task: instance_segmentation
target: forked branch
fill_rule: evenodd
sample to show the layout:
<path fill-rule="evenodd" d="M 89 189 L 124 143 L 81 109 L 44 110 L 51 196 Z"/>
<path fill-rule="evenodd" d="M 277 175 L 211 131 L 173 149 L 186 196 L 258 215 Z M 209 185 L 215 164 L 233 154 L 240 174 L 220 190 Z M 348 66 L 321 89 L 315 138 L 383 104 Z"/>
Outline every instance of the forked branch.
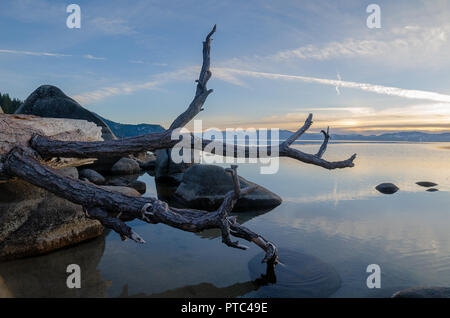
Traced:
<path fill-rule="evenodd" d="M 237 223 L 236 218 L 229 215 L 238 199 L 254 190 L 254 186 L 241 189 L 235 165 L 226 171 L 231 174 L 234 186 L 233 190 L 227 193 L 220 207 L 214 212 L 189 209 L 178 209 L 169 207 L 167 203 L 151 197 L 132 197 L 116 192 L 105 190 L 89 183 L 67 177 L 38 161 L 39 157 L 45 159 L 58 157 L 73 158 L 100 158 L 114 156 L 123 156 L 134 153 L 172 148 L 180 141 L 172 139 L 172 134 L 184 126 L 201 111 L 206 99 L 212 91 L 206 87 L 211 76 L 210 65 L 210 46 L 216 25 L 203 41 L 203 61 L 194 98 L 185 112 L 178 116 L 165 132 L 107 141 L 85 142 L 54 140 L 46 136 L 34 135 L 30 141 L 30 147 L 17 146 L 0 159 L 0 174 L 20 178 L 32 184 L 45 189 L 76 204 L 82 205 L 87 216 L 99 220 L 104 226 L 118 232 L 123 239 L 128 238 L 140 243 L 145 241 L 120 219 L 122 215 L 153 224 L 162 223 L 184 231 L 197 232 L 209 229 L 220 229 L 223 243 L 234 248 L 243 249 L 247 248 L 231 240 L 231 235 L 254 243 L 267 252 L 264 261 L 276 265 L 278 252 L 275 245 L 260 235 Z M 254 153 L 258 158 L 279 156 L 292 158 L 299 161 L 329 169 L 352 167 L 356 154 L 346 160 L 333 162 L 322 159 L 330 137 L 329 130 L 323 132 L 324 140 L 317 154 L 309 154 L 291 147 L 294 142 L 312 126 L 312 114 L 310 114 L 303 125 L 285 141 L 277 145 L 260 147 L 231 145 L 214 141 L 215 147 L 210 147 L 211 140 L 199 140 L 191 134 L 182 135 L 181 138 L 189 138 L 192 149 L 207 151 L 227 156 L 248 157 Z"/>
<path fill-rule="evenodd" d="M 171 148 L 175 146 L 179 143 L 179 139 L 172 139 L 172 133 L 176 130 L 168 130 L 162 133 L 155 133 L 109 141 L 97 142 L 79 142 L 75 141 L 71 142 L 53 140 L 45 136 L 35 135 L 31 142 L 32 147 L 38 151 L 43 158 L 59 157 L 82 158 L 100 158 L 113 155 L 116 156 L 123 156 L 133 153 Z M 288 157 L 304 163 L 316 165 L 328 169 L 332 169 L 353 167 L 356 154 L 345 160 L 341 161 L 328 161 L 321 158 L 326 149 L 329 137 L 328 133 L 325 133 L 325 139 L 319 151 L 316 155 L 306 153 L 300 150 L 291 147 L 291 144 L 305 132 L 312 125 L 312 114 L 310 114 L 302 127 L 288 139 L 278 145 L 272 146 L 250 146 L 232 145 L 206 139 L 200 139 L 192 134 L 185 134 L 180 137 L 189 141 L 192 149 L 194 149 L 236 158 L 240 157 L 249 158 L 251 154 L 255 154 L 257 158 L 276 157 Z M 214 147 L 210 146 L 214 143 Z"/>
<path fill-rule="evenodd" d="M 32 184 L 42 188 L 74 203 L 82 205 L 88 216 L 99 220 L 104 226 L 117 232 L 123 238 L 127 237 L 139 243 L 144 243 L 144 240 L 127 225 L 123 223 L 116 213 L 141 220 L 152 224 L 163 223 L 181 230 L 191 232 L 198 232 L 208 229 L 220 229 L 222 233 L 222 241 L 229 246 L 242 249 L 246 249 L 237 242 L 232 242 L 230 236 L 231 235 L 253 242 L 263 249 L 266 253 L 265 261 L 275 264 L 277 256 L 277 250 L 272 243 L 236 222 L 235 218 L 228 216 L 238 199 L 254 190 L 254 186 L 240 189 L 235 165 L 230 171 L 234 182 L 234 189 L 226 194 L 223 202 L 217 210 L 212 212 L 190 209 L 177 209 L 169 207 L 166 203 L 155 198 L 147 197 L 132 197 L 117 192 L 105 190 L 90 183 L 70 178 L 49 167 L 38 162 L 31 150 L 18 147 L 12 150 L 6 157 L 4 163 L 4 169 L 8 175 L 18 177 Z"/>

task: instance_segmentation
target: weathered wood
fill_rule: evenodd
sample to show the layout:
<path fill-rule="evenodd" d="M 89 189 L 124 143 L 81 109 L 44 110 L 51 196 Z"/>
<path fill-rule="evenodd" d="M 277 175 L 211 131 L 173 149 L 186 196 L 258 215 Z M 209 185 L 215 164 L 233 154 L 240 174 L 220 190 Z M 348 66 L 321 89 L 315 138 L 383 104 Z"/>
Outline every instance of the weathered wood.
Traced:
<path fill-rule="evenodd" d="M 0 114 L 0 156 L 8 153 L 13 148 L 17 146 L 23 146 L 28 147 L 32 136 L 39 134 L 39 135 L 59 139 L 57 140 L 67 141 L 71 140 L 87 142 L 96 141 L 102 141 L 101 134 L 101 128 L 92 123 L 82 120 L 45 118 L 29 115 L 16 115 Z M 97 159 L 88 157 L 76 158 L 65 157 L 64 159 L 58 158 L 52 158 L 59 156 L 54 156 L 48 159 L 45 163 L 51 166 L 58 168 L 70 166 L 77 166 L 91 163 Z"/>
<path fill-rule="evenodd" d="M 203 62 L 199 77 L 197 81 L 197 87 L 194 99 L 193 100 L 186 111 L 181 114 L 174 120 L 168 130 L 174 130 L 174 129 L 183 127 L 196 116 L 199 112 L 203 110 L 202 107 L 206 99 L 213 91 L 212 89 L 208 90 L 207 87 L 207 83 L 211 77 L 212 74 L 210 70 L 210 45 L 212 40 L 211 36 L 216 32 L 216 24 L 207 36 L 203 44 Z"/>
<path fill-rule="evenodd" d="M 49 166 L 62 158 L 77 158 L 81 159 L 120 156 L 150 150 L 166 149 L 174 147 L 180 140 L 171 140 L 172 133 L 185 125 L 200 112 L 207 97 L 212 91 L 207 89 L 206 85 L 211 76 L 210 68 L 210 49 L 211 37 L 216 29 L 215 25 L 203 43 L 203 62 L 194 99 L 185 112 L 178 116 L 166 132 L 108 141 L 103 141 L 83 135 L 86 130 L 71 129 L 66 126 L 60 130 L 44 130 L 34 126 L 29 127 L 19 121 L 31 122 L 38 121 L 42 125 L 45 121 L 28 116 L 6 117 L 0 123 L 0 166 L 0 175 L 20 178 L 70 201 L 82 205 L 87 215 L 100 221 L 104 226 L 112 229 L 121 235 L 142 243 L 143 239 L 119 218 L 123 215 L 127 218 L 136 218 L 151 224 L 162 223 L 184 231 L 197 232 L 209 229 L 221 229 L 223 243 L 231 247 L 242 249 L 247 248 L 231 240 L 230 236 L 238 237 L 254 243 L 266 252 L 265 261 L 272 265 L 277 263 L 277 247 L 262 236 L 237 223 L 236 218 L 228 216 L 230 212 L 239 198 L 253 190 L 252 187 L 240 189 L 235 166 L 227 170 L 232 176 L 234 183 L 234 189 L 228 193 L 217 211 L 209 212 L 191 209 L 178 209 L 169 207 L 167 203 L 151 197 L 133 197 L 100 188 L 92 184 L 64 176 Z M 328 132 L 324 133 L 325 139 L 317 155 L 305 153 L 297 149 L 291 148 L 292 143 L 304 133 L 312 125 L 312 117 L 310 113 L 304 125 L 287 140 L 275 148 L 269 147 L 231 146 L 235 157 L 242 155 L 246 157 L 255 152 L 259 158 L 273 155 L 278 150 L 279 157 L 289 157 L 305 163 L 312 164 L 329 169 L 352 167 L 356 154 L 344 161 L 330 162 L 321 158 L 326 149 L 329 137 Z M 204 150 L 212 141 L 206 140 L 198 141 L 190 134 L 183 138 L 190 138 L 192 149 Z M 230 145 L 215 142 L 216 148 L 208 147 L 211 153 L 220 148 L 223 154 L 229 156 Z M 49 119 L 53 124 L 58 120 Z M 42 159 L 46 160 L 43 165 Z"/>
<path fill-rule="evenodd" d="M 165 149 L 174 147 L 179 141 L 170 139 L 173 131 L 169 130 L 162 133 L 154 133 L 133 137 L 101 142 L 66 142 L 55 140 L 39 135 L 34 136 L 31 142 L 32 147 L 38 151 L 41 156 L 48 158 L 56 156 L 61 157 L 69 156 L 82 158 L 87 156 L 98 158 L 109 156 L 125 155 L 136 152 L 149 151 L 154 151 L 160 149 Z M 267 147 L 231 145 L 215 141 L 214 142 L 215 147 L 208 147 L 213 141 L 205 139 L 200 140 L 192 134 L 186 134 L 181 137 L 190 140 L 192 149 L 202 150 L 206 150 L 214 155 L 221 149 L 220 153 L 226 156 L 242 157 L 249 158 L 250 154 L 255 154 L 257 158 L 261 158 L 272 156 L 276 153 L 272 146 Z M 290 138 L 277 146 L 278 154 L 279 157 L 288 157 L 305 163 L 319 166 L 328 169 L 333 169 L 353 167 L 356 153 L 346 160 L 331 162 L 321 158 L 325 151 L 329 136 L 325 140 L 319 151 L 316 155 L 306 153 L 291 147 L 291 145 L 295 140 L 295 138 Z M 312 123 L 312 114 L 310 114 L 305 123 L 293 136 L 298 138 Z M 228 151 L 233 150 L 232 154 Z"/>
<path fill-rule="evenodd" d="M 98 219 L 105 226 L 114 230 L 124 237 L 128 237 L 138 242 L 144 242 L 141 238 L 118 218 L 112 218 L 108 214 L 124 214 L 129 217 L 136 218 L 151 224 L 163 223 L 181 230 L 191 232 L 198 232 L 208 229 L 219 228 L 222 232 L 223 242 L 231 247 L 244 248 L 236 242 L 231 242 L 229 235 L 233 235 L 255 243 L 266 252 L 266 261 L 276 263 L 277 251 L 273 244 L 266 240 L 261 236 L 238 224 L 234 218 L 229 218 L 229 214 L 239 197 L 255 189 L 251 188 L 242 189 L 238 192 L 230 191 L 217 211 L 212 212 L 190 209 L 180 209 L 170 208 L 166 203 L 155 198 L 147 197 L 132 197 L 116 192 L 106 190 L 89 183 L 67 177 L 52 168 L 38 162 L 33 151 L 29 148 L 16 147 L 4 159 L 3 168 L 5 173 L 11 176 L 15 176 L 32 184 L 45 189 L 72 202 L 82 205 L 87 212 L 88 216 Z M 232 180 L 238 180 L 235 176 Z"/>

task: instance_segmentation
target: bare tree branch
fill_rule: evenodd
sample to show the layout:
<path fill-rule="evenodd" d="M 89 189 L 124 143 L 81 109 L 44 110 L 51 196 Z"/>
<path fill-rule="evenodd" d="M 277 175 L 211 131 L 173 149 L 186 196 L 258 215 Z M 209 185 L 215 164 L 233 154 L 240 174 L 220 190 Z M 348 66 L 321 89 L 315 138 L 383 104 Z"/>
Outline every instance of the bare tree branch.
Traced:
<path fill-rule="evenodd" d="M 181 114 L 174 120 L 169 129 L 161 133 L 154 133 L 115 140 L 95 142 L 63 141 L 54 140 L 46 136 L 34 135 L 29 144 L 44 158 L 60 157 L 69 158 L 98 158 L 114 156 L 124 156 L 145 151 L 154 151 L 160 149 L 168 149 L 174 147 L 180 140 L 172 140 L 172 134 L 175 130 L 184 126 L 201 111 L 207 96 L 213 91 L 207 89 L 207 83 L 211 76 L 210 65 L 210 51 L 211 37 L 216 31 L 215 25 L 203 43 L 203 61 L 194 98 L 186 111 Z M 312 114 L 309 114 L 303 126 L 299 129 L 279 146 L 279 157 L 289 157 L 302 162 L 319 166 L 329 169 L 352 167 L 356 154 L 344 161 L 331 162 L 321 159 L 328 141 L 327 135 L 319 153 L 315 156 L 290 147 L 312 124 Z M 249 153 L 256 153 L 258 158 L 270 156 L 274 153 L 271 146 L 264 147 L 234 146 L 216 142 L 217 148 L 222 148 L 222 155 L 238 157 L 241 152 L 248 158 Z M 213 141 L 209 140 L 199 140 L 193 135 L 185 135 L 181 138 L 191 138 L 192 149 L 202 150 Z M 230 154 L 227 149 L 234 149 L 234 153 Z"/>
<path fill-rule="evenodd" d="M 126 237 L 143 244 L 143 239 L 117 217 L 111 217 L 109 213 L 118 213 L 153 224 L 163 223 L 181 230 L 191 232 L 199 232 L 204 230 L 216 228 L 222 230 L 222 240 L 226 245 L 237 248 L 246 249 L 238 243 L 231 241 L 230 235 L 242 238 L 259 246 L 266 252 L 265 261 L 272 263 L 276 263 L 277 251 L 273 244 L 266 240 L 261 236 L 238 224 L 234 218 L 230 218 L 229 214 L 239 198 L 253 191 L 253 187 L 243 188 L 236 192 L 238 179 L 235 165 L 231 170 L 235 184 L 234 189 L 226 194 L 223 202 L 217 211 L 212 212 L 190 209 L 178 209 L 169 207 L 166 203 L 155 198 L 147 197 L 132 197 L 116 192 L 103 189 L 92 184 L 62 175 L 58 171 L 40 163 L 35 158 L 36 154 L 28 148 L 16 147 L 8 153 L 3 163 L 3 169 L 10 176 L 19 178 L 53 193 L 74 203 L 82 205 L 89 217 L 99 220 L 105 227 L 110 228 L 120 234 L 122 238 Z"/>
<path fill-rule="evenodd" d="M 155 133 L 133 137 L 101 142 L 78 142 L 56 141 L 44 136 L 36 135 L 31 139 L 31 146 L 39 152 L 39 154 L 45 158 L 53 157 L 90 158 L 99 158 L 107 156 L 117 156 L 146 151 L 152 151 L 160 149 L 172 148 L 178 144 L 180 140 L 172 140 L 171 135 L 172 131 L 168 130 L 166 132 L 160 133 Z M 210 153 L 215 154 L 219 153 L 225 156 L 232 156 L 236 158 L 241 155 L 246 158 L 249 158 L 250 154 L 256 154 L 257 158 L 263 158 L 272 156 L 275 152 L 272 146 L 264 146 L 260 147 L 250 146 L 231 145 L 205 139 L 200 139 L 191 134 L 186 134 L 181 137 L 190 139 L 192 149 L 203 150 L 207 149 Z M 331 162 L 323 159 L 321 157 L 326 148 L 328 137 L 319 151 L 318 155 L 309 154 L 290 147 L 295 140 L 291 138 L 277 146 L 279 157 L 288 157 L 305 163 L 319 166 L 328 169 L 332 169 L 353 167 L 356 154 L 352 155 L 348 160 Z M 305 123 L 294 135 L 299 137 L 311 124 L 312 114 L 309 115 Z M 214 142 L 215 147 L 206 147 Z M 229 150 L 233 150 L 232 154 Z"/>
<path fill-rule="evenodd" d="M 299 128 L 296 132 L 283 142 L 280 146 L 283 147 L 288 147 L 300 137 L 303 133 L 309 129 L 312 123 L 312 116 L 314 116 L 310 113 L 307 118 L 303 126 Z"/>
<path fill-rule="evenodd" d="M 205 101 L 209 94 L 213 92 L 213 89 L 207 90 L 207 81 L 211 78 L 210 63 L 210 45 L 212 40 L 211 36 L 215 33 L 216 29 L 216 24 L 207 36 L 203 44 L 203 62 L 199 78 L 196 82 L 197 82 L 197 87 L 195 96 L 193 100 L 186 111 L 184 112 L 175 119 L 169 128 L 169 130 L 174 130 L 174 129 L 183 127 L 202 110 L 202 107 Z"/>
<path fill-rule="evenodd" d="M 329 127 L 327 127 L 327 131 L 321 130 L 321 132 L 324 136 L 324 140 L 317 154 L 315 155 L 319 158 L 321 158 L 323 154 L 326 150 L 328 142 L 329 139 L 331 138 L 329 134 Z"/>
<path fill-rule="evenodd" d="M 67 177 L 48 166 L 40 163 L 38 159 L 67 158 L 98 158 L 114 156 L 123 156 L 133 153 L 163 149 L 169 149 L 175 146 L 180 140 L 172 140 L 173 131 L 184 126 L 201 111 L 207 97 L 213 91 L 207 89 L 207 83 L 211 77 L 210 64 L 210 45 L 217 26 L 214 27 L 203 42 L 203 61 L 194 98 L 186 111 L 179 115 L 165 132 L 107 141 L 77 141 L 57 140 L 35 133 L 28 144 L 19 143 L 13 148 L 0 153 L 0 175 L 19 178 L 53 193 L 74 203 L 82 205 L 87 216 L 98 220 L 106 227 L 115 230 L 123 239 L 128 238 L 140 243 L 145 241 L 120 219 L 121 215 L 131 218 L 136 218 L 151 224 L 162 223 L 184 231 L 197 232 L 209 229 L 220 229 L 223 243 L 231 247 L 242 249 L 247 248 L 231 240 L 231 235 L 254 243 L 266 252 L 264 261 L 272 265 L 276 264 L 278 252 L 275 245 L 260 235 L 237 223 L 236 218 L 229 215 L 238 199 L 254 190 L 254 187 L 240 188 L 235 165 L 226 171 L 231 174 L 233 182 L 233 190 L 227 193 L 220 207 L 213 212 L 190 209 L 178 209 L 169 207 L 167 203 L 151 197 L 132 197 L 116 192 L 105 190 L 89 183 Z M 271 156 L 276 153 L 280 157 L 288 157 L 306 163 L 329 169 L 352 167 L 356 154 L 346 160 L 333 162 L 322 159 L 330 137 L 329 130 L 323 131 L 324 141 L 316 155 L 305 153 L 290 146 L 312 125 L 312 114 L 310 114 L 302 127 L 286 140 L 278 145 L 261 147 L 230 145 L 215 142 L 215 148 L 207 147 L 208 151 L 234 157 L 242 156 L 247 157 L 254 153 L 260 158 Z M 192 149 L 203 150 L 213 141 L 207 140 L 199 140 L 191 134 L 185 134 L 180 138 L 189 138 Z"/>

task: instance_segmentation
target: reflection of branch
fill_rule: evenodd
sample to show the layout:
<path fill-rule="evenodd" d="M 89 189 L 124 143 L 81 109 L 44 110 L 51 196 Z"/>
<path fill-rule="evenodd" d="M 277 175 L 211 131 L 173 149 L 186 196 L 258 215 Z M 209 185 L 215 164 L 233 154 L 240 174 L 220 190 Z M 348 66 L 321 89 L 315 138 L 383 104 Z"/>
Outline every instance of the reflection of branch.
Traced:
<path fill-rule="evenodd" d="M 273 266 L 267 265 L 266 274 L 261 274 L 260 278 L 242 283 L 238 283 L 225 287 L 217 287 L 210 283 L 202 283 L 195 285 L 190 285 L 168 290 L 160 293 L 146 294 L 144 293 L 129 295 L 128 288 L 128 284 L 124 285 L 123 289 L 119 297 L 142 298 L 183 298 L 187 297 L 206 298 L 228 298 L 244 296 L 252 291 L 256 291 L 262 287 L 276 283 L 276 278 L 274 268 Z"/>
<path fill-rule="evenodd" d="M 330 138 L 329 131 L 329 127 L 328 127 L 326 132 L 323 130 L 321 130 L 321 132 L 324 136 L 324 140 L 317 154 L 315 155 L 319 158 L 321 158 L 323 154 L 326 150 L 328 142 L 328 141 Z"/>

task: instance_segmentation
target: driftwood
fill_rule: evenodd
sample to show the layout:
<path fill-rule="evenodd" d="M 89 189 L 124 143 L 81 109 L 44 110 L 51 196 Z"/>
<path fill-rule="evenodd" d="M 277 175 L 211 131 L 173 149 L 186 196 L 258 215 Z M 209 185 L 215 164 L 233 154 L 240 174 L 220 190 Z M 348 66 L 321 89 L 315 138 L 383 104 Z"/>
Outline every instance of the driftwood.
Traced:
<path fill-rule="evenodd" d="M 237 223 L 236 218 L 228 216 L 237 200 L 253 190 L 253 187 L 241 189 L 238 181 L 236 165 L 227 170 L 231 174 L 234 181 L 234 189 L 228 193 L 217 211 L 211 212 L 189 209 L 178 209 L 170 207 L 166 203 L 155 198 L 145 197 L 133 197 L 102 189 L 92 184 L 64 176 L 45 163 L 66 158 L 97 158 L 113 156 L 123 156 L 133 153 L 174 147 L 179 141 L 170 139 L 175 130 L 184 126 L 200 112 L 208 96 L 213 90 L 207 88 L 207 82 L 211 78 L 210 63 L 210 46 L 216 27 L 214 27 L 203 43 L 203 62 L 194 98 L 186 111 L 176 118 L 168 130 L 162 133 L 153 133 L 135 137 L 106 141 L 83 140 L 82 138 L 62 138 L 56 134 L 46 134 L 41 131 L 32 131 L 19 142 L 10 143 L 8 147 L 0 152 L 0 176 L 17 177 L 75 203 L 83 206 L 87 217 L 99 220 L 105 227 L 110 228 L 120 234 L 122 238 L 129 238 L 142 244 L 144 240 L 123 222 L 121 217 L 138 219 L 151 224 L 161 223 L 189 232 L 195 232 L 216 228 L 222 232 L 222 242 L 231 247 L 242 249 L 247 248 L 232 240 L 231 235 L 255 243 L 267 253 L 263 261 L 273 265 L 277 262 L 277 249 L 275 245 L 260 235 Z M 321 159 L 329 141 L 329 131 L 324 132 L 324 142 L 315 156 L 290 147 L 312 124 L 312 115 L 309 115 L 303 126 L 288 139 L 279 145 L 279 156 L 292 158 L 302 162 L 319 166 L 329 169 L 352 167 L 356 154 L 343 161 L 331 162 Z M 239 156 L 240 152 L 247 156 L 251 153 L 256 153 L 258 157 L 271 156 L 273 151 L 271 147 L 230 146 L 234 151 L 234 156 Z M 212 141 L 204 140 L 196 143 L 195 137 L 190 134 L 192 148 L 214 152 L 211 148 L 204 149 Z M 2 127 L 6 127 L 15 121 L 11 117 L 3 117 Z M 229 145 L 219 144 L 223 149 L 223 154 L 228 155 Z M 19 132 L 11 129 L 7 134 L 14 135 Z"/>
<path fill-rule="evenodd" d="M 90 122 L 84 120 L 45 118 L 29 115 L 11 115 L 0 113 L 0 156 L 5 155 L 18 146 L 28 147 L 33 136 L 37 134 L 61 140 L 72 140 L 89 142 L 92 141 L 102 141 L 101 132 L 101 128 Z M 93 158 L 82 157 L 76 158 L 63 158 L 53 157 L 46 160 L 42 160 L 42 163 L 58 169 L 70 166 L 79 166 L 92 163 L 97 159 Z M 5 181 L 8 176 L 0 174 L 0 182 Z"/>

